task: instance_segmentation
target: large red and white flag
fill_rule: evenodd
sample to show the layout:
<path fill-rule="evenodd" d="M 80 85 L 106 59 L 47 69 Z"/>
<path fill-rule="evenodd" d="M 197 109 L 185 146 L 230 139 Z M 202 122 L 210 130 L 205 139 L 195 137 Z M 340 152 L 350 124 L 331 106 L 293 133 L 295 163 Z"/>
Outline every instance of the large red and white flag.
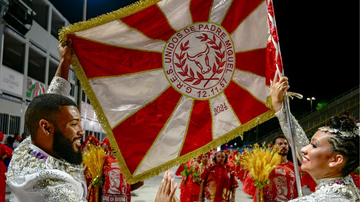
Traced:
<path fill-rule="evenodd" d="M 61 30 L 61 42 L 71 38 L 73 42 L 73 67 L 97 114 L 98 119 L 110 140 L 123 173 L 127 181 L 133 183 L 156 175 L 163 171 L 208 151 L 240 135 L 244 132 L 274 116 L 274 111 L 269 108 L 269 85 L 275 71 L 282 71 L 282 68 L 272 4 L 272 0 L 145 0 L 105 15 L 69 26 Z"/>

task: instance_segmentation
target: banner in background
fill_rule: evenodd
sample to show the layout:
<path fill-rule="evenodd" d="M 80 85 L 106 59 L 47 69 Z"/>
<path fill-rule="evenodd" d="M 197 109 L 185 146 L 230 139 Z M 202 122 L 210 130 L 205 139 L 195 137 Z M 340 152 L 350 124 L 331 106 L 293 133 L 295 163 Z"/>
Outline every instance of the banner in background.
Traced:
<path fill-rule="evenodd" d="M 3 65 L 0 69 L 1 69 L 0 76 L 0 86 L 2 90 L 5 90 L 16 95 L 21 97 L 22 96 L 23 84 L 23 74 L 20 73 L 4 66 Z"/>
<path fill-rule="evenodd" d="M 27 81 L 27 85 L 26 98 L 32 99 L 37 96 L 45 93 L 45 86 L 44 84 L 37 81 L 31 78 L 28 78 Z"/>

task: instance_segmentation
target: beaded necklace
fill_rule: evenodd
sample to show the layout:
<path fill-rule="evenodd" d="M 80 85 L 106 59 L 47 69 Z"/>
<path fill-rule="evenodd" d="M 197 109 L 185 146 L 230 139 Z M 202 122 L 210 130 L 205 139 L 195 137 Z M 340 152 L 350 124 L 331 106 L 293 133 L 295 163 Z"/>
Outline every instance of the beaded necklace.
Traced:
<path fill-rule="evenodd" d="M 30 149 L 28 153 L 30 155 L 34 156 L 36 158 L 43 159 L 45 163 L 48 157 L 37 151 L 32 149 Z"/>
<path fill-rule="evenodd" d="M 353 179 L 352 178 L 348 179 L 350 178 L 342 180 L 336 180 L 325 183 L 321 183 L 317 186 L 316 187 L 315 189 L 318 190 L 322 188 L 331 187 L 335 185 L 349 185 L 350 183 L 354 183 Z"/>

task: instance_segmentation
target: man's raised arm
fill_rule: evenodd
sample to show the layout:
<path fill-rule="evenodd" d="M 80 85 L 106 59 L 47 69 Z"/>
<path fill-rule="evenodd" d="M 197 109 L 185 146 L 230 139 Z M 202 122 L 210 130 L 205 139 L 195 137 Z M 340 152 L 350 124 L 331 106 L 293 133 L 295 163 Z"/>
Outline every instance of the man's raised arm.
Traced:
<path fill-rule="evenodd" d="M 68 76 L 71 63 L 71 51 L 72 41 L 73 40 L 69 39 L 66 44 L 59 44 L 58 49 L 59 54 L 60 58 L 60 62 L 57 70 L 54 77 L 51 82 L 49 87 L 47 91 L 47 93 L 61 94 L 61 95 L 68 96 L 69 93 L 71 89 L 70 83 L 68 81 Z"/>

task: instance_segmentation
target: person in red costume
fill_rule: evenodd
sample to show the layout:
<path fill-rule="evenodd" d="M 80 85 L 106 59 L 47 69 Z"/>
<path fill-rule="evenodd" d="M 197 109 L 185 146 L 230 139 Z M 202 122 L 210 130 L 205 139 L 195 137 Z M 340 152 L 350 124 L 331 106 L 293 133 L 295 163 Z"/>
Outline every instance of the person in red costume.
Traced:
<path fill-rule="evenodd" d="M 311 177 L 309 173 L 303 171 L 302 181 L 304 185 L 305 187 L 305 185 L 309 187 L 309 189 L 311 192 L 315 192 L 315 187 L 316 189 L 317 184 L 313 178 Z"/>
<path fill-rule="evenodd" d="M 215 155 L 217 151 L 216 149 L 212 149 L 209 153 L 209 157 L 210 163 L 215 163 L 213 160 Z"/>
<path fill-rule="evenodd" d="M 93 135 L 90 135 L 86 137 L 84 142 L 83 142 L 81 147 L 82 151 L 87 150 L 89 146 L 89 144 L 91 144 L 95 146 L 100 146 L 100 143 L 98 139 Z"/>
<path fill-rule="evenodd" d="M 103 170 L 105 179 L 102 188 L 102 192 L 101 201 L 104 202 L 120 201 L 129 202 L 131 201 L 131 191 L 136 189 L 143 185 L 142 181 L 137 183 L 133 185 L 127 184 L 123 175 L 118 165 L 112 149 L 110 145 L 110 142 L 107 137 L 105 137 L 102 144 L 102 148 L 106 148 L 105 151 L 108 151 L 108 154 L 104 158 L 104 166 Z"/>
<path fill-rule="evenodd" d="M 117 163 L 117 161 L 113 153 L 111 148 L 110 143 L 106 137 L 103 141 L 103 143 L 102 148 L 106 147 L 109 153 L 104 157 L 104 168 L 103 170 L 105 179 L 102 188 L 102 192 L 101 201 L 105 202 L 116 201 L 121 201 L 130 202 L 131 200 L 131 185 L 127 184 L 123 175 L 120 171 L 120 169 Z"/>
<path fill-rule="evenodd" d="M 5 173 L 7 172 L 6 167 L 4 163 L 4 160 L 7 158 L 11 158 L 13 150 L 7 146 L 3 144 L 0 143 L 0 201 L 5 201 L 6 189 L 6 182 L 5 184 L 6 178 Z M 0 142 L 2 142 L 4 137 L 3 133 L 0 130 Z"/>
<path fill-rule="evenodd" d="M 111 150 L 110 143 L 110 142 L 108 138 L 106 136 L 102 141 L 101 146 L 104 150 L 106 155 L 109 154 L 110 154 L 110 148 Z"/>
<path fill-rule="evenodd" d="M 356 186 L 360 189 L 360 166 L 357 168 L 352 172 L 350 174 L 353 179 Z"/>
<path fill-rule="evenodd" d="M 256 186 L 254 184 L 255 181 L 253 180 L 249 171 L 247 170 L 245 170 L 244 175 L 245 178 L 243 182 L 243 187 L 242 191 L 247 194 L 253 197 L 254 195 L 255 197 L 256 191 Z"/>
<path fill-rule="evenodd" d="M 244 183 L 245 179 L 247 174 L 245 166 L 244 166 L 239 163 L 237 167 L 238 167 L 238 169 L 237 176 L 240 181 Z M 239 158 L 241 159 L 245 153 L 245 151 L 243 151 L 240 156 Z"/>
<path fill-rule="evenodd" d="M 229 166 L 229 158 L 231 158 L 231 150 L 230 150 L 227 148 L 226 148 L 222 151 L 224 151 L 227 157 L 227 163 Z M 226 145 L 227 147 L 227 144 Z"/>
<path fill-rule="evenodd" d="M 200 187 L 199 201 L 224 202 L 228 201 L 235 202 L 235 192 L 238 185 L 234 172 L 232 172 L 230 168 L 227 164 L 227 157 L 225 151 L 219 151 L 215 154 L 214 161 L 215 162 L 207 166 L 201 176 L 202 180 Z"/>
<path fill-rule="evenodd" d="M 232 170 L 236 173 L 237 172 L 236 167 L 237 167 L 236 163 L 237 161 L 236 156 L 238 155 L 239 151 L 240 150 L 235 149 L 237 150 L 233 150 L 232 153 L 231 151 L 229 156 L 228 159 L 228 164 Z"/>
<path fill-rule="evenodd" d="M 191 202 L 198 201 L 200 190 L 201 180 L 201 176 L 205 169 L 208 164 L 208 154 L 203 154 L 198 157 L 197 157 L 196 161 L 193 166 L 192 180 L 190 182 L 191 186 Z"/>
<path fill-rule="evenodd" d="M 180 201 L 183 202 L 190 202 L 191 200 L 192 191 L 191 187 L 193 179 L 193 172 L 194 168 L 193 166 L 196 160 L 192 159 L 187 162 L 183 164 L 181 164 L 175 173 L 175 175 L 180 176 L 182 176 L 182 179 L 179 187 L 180 191 Z"/>
<path fill-rule="evenodd" d="M 243 186 L 242 191 L 250 196 L 255 198 L 256 190 L 256 186 L 254 184 L 255 181 L 252 179 L 251 174 L 246 168 L 245 166 L 242 166 L 242 168 L 244 171 L 242 175 L 243 175 L 242 180 L 243 178 Z M 244 156 L 245 152 L 245 150 L 243 153 Z M 251 151 L 246 151 L 249 152 L 253 152 Z"/>
<path fill-rule="evenodd" d="M 87 186 L 87 190 L 88 190 L 86 199 L 90 202 L 94 202 L 96 201 L 95 196 L 95 190 L 93 185 L 91 181 L 92 180 L 92 176 L 90 173 L 89 169 L 86 167 L 85 166 L 84 173 L 85 177 Z M 84 151 L 88 149 L 89 147 L 89 145 L 99 146 L 100 144 L 99 140 L 93 135 L 88 135 L 90 136 L 87 136 L 83 144 L 82 145 L 82 151 Z"/>
<path fill-rule="evenodd" d="M 287 155 L 289 151 L 289 145 L 287 139 L 283 136 L 279 136 L 274 140 L 273 144 L 278 146 L 280 148 L 279 153 L 281 156 L 281 161 L 269 175 L 270 184 L 264 188 L 264 201 L 267 202 L 288 201 L 294 199 L 298 197 L 294 167 L 293 163 L 287 160 Z M 259 201 L 261 200 L 256 200 Z"/>

